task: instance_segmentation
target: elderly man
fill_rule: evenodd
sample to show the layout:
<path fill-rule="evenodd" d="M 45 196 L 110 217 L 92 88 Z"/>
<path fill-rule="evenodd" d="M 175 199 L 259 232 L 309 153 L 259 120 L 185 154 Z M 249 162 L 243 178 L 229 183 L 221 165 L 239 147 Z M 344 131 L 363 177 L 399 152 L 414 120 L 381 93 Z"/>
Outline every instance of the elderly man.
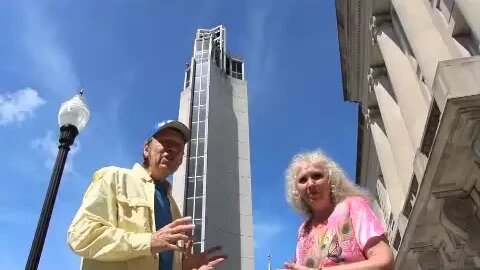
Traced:
<path fill-rule="evenodd" d="M 220 248 L 216 247 L 206 252 L 198 254 L 191 254 L 191 232 L 195 228 L 190 217 L 182 218 L 178 208 L 170 193 L 171 187 L 166 177 L 174 173 L 182 162 L 185 145 L 189 138 L 190 133 L 187 127 L 178 121 L 169 120 L 156 125 L 143 147 L 143 165 L 135 164 L 132 169 L 113 167 L 105 167 L 95 172 L 91 184 L 86 191 L 81 205 L 68 231 L 68 242 L 72 250 L 82 257 L 81 270 L 170 270 L 211 269 L 225 260 L 226 255 L 213 256 Z"/>

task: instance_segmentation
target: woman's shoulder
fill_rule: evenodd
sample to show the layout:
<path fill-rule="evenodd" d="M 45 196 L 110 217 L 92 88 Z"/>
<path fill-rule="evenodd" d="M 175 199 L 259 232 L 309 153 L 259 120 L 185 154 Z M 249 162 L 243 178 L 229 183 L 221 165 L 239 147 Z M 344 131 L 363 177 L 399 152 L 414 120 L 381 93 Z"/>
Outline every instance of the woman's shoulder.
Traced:
<path fill-rule="evenodd" d="M 370 204 L 368 199 L 364 197 L 360 196 L 347 196 L 342 202 L 342 203 L 347 205 L 350 207 L 359 205 L 364 206 L 369 206 Z"/>
<path fill-rule="evenodd" d="M 368 208 L 370 208 L 370 203 L 368 199 L 364 197 L 360 196 L 348 196 L 336 206 L 336 212 L 352 212 L 352 210 L 360 210 Z"/>

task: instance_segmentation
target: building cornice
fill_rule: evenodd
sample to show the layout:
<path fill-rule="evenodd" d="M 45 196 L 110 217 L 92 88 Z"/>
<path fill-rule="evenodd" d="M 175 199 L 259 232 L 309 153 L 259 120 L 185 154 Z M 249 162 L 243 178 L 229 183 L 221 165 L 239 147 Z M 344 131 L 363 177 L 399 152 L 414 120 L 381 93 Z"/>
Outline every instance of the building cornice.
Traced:
<path fill-rule="evenodd" d="M 365 89 L 366 83 L 366 76 L 369 63 L 368 59 L 369 47 L 371 43 L 371 37 L 369 28 L 371 13 L 371 1 L 359 0 L 336 0 L 337 24 L 342 76 L 343 80 L 343 85 L 344 101 L 360 102 L 361 92 Z"/>
<path fill-rule="evenodd" d="M 369 30 L 371 8 L 370 0 L 336 0 L 337 27 L 341 68 L 342 78 L 342 83 L 344 100 L 359 103 L 361 100 L 362 94 L 367 88 L 367 71 L 369 63 L 368 58 L 369 48 L 371 41 Z M 361 105 L 358 111 L 357 152 L 356 183 L 359 184 L 362 173 L 362 168 L 361 164 L 362 156 L 362 146 L 366 135 L 363 129 L 365 128 L 364 117 Z M 368 140 L 368 144 L 372 143 Z"/>

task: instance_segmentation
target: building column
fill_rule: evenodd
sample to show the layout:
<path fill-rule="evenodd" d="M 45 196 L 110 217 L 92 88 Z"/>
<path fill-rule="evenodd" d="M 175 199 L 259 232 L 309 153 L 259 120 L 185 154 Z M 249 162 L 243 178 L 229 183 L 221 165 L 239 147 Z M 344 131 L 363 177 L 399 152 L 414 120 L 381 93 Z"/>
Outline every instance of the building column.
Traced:
<path fill-rule="evenodd" d="M 413 170 L 413 162 L 415 154 L 414 148 L 412 146 L 406 126 L 399 107 L 393 97 L 392 94 L 390 83 L 385 75 L 382 71 L 371 69 L 369 78 L 370 86 L 375 94 L 383 122 L 394 160 L 395 160 L 396 165 L 403 192 L 407 193 Z"/>
<path fill-rule="evenodd" d="M 391 205 L 391 209 L 394 219 L 397 219 L 401 212 L 402 206 L 405 199 L 406 195 L 400 181 L 390 145 L 387 137 L 381 127 L 381 119 L 379 113 L 370 109 L 367 118 L 367 124 L 370 129 L 376 150 L 386 189 Z"/>
<path fill-rule="evenodd" d="M 456 0 L 455 2 L 465 19 L 469 26 L 473 36 L 476 40 L 477 44 L 477 47 L 480 47 L 480 1 L 476 0 Z"/>
<path fill-rule="evenodd" d="M 448 49 L 448 47 L 435 26 L 430 14 L 428 8 L 423 0 L 391 0 L 392 4 L 406 35 L 410 45 L 421 68 L 428 86 L 432 88 L 438 62 L 444 60 L 451 59 L 452 56 Z"/>
<path fill-rule="evenodd" d="M 379 178 L 378 177 L 377 180 L 376 186 L 379 203 L 380 207 L 382 210 L 384 218 L 384 222 L 385 228 L 386 230 L 389 230 L 389 224 L 391 222 L 390 217 L 391 212 L 392 214 L 391 206 L 391 202 L 386 189 L 383 183 L 384 181 L 383 177 Z M 387 235 L 391 232 L 388 231 Z"/>
<path fill-rule="evenodd" d="M 373 35 L 381 51 L 393 90 L 409 135 L 410 141 L 414 149 L 419 148 L 428 111 L 427 103 L 422 95 L 420 86 L 416 75 L 411 66 L 407 57 L 399 46 L 391 23 L 387 21 L 382 22 L 377 22 L 374 27 Z"/>

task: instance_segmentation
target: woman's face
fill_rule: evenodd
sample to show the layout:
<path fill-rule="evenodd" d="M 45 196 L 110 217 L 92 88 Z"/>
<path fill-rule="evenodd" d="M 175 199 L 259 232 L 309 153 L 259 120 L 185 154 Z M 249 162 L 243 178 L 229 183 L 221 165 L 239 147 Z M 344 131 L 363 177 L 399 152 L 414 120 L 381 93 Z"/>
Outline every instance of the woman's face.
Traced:
<path fill-rule="evenodd" d="M 301 162 L 296 166 L 295 175 L 296 185 L 301 198 L 312 210 L 321 210 L 331 206 L 331 193 L 329 177 L 329 173 L 328 171 L 321 162 Z"/>

